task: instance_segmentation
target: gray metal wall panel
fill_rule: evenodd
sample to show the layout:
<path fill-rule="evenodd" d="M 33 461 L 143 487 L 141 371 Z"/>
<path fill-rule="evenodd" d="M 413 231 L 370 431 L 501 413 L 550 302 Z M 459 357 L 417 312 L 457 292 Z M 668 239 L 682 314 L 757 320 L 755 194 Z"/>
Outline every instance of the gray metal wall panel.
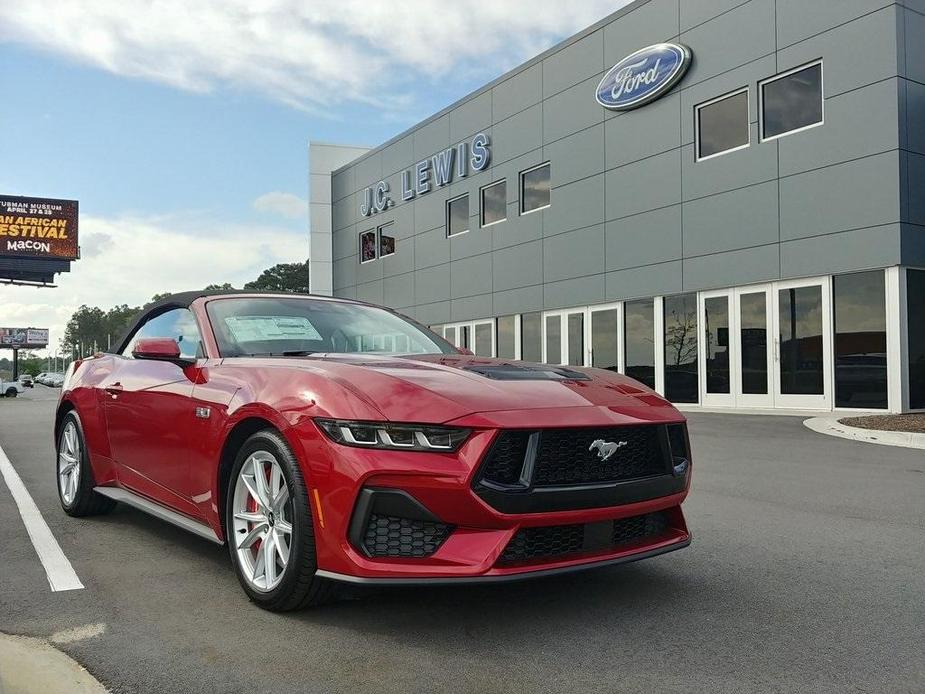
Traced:
<path fill-rule="evenodd" d="M 755 247 L 690 258 L 683 260 L 683 291 L 692 291 L 721 288 L 777 279 L 780 275 L 780 264 L 778 244 L 767 246 Z"/>
<path fill-rule="evenodd" d="M 872 229 L 863 229 L 785 242 L 780 245 L 781 274 L 786 277 L 802 277 L 876 268 L 897 264 L 900 254 L 900 224 L 891 224 Z"/>
<path fill-rule="evenodd" d="M 778 181 L 772 181 L 685 203 L 683 207 L 683 248 L 686 256 L 699 256 L 769 244 L 776 244 L 779 240 L 778 197 Z"/>
<path fill-rule="evenodd" d="M 492 151 L 493 164 L 497 165 L 541 147 L 543 143 L 543 114 L 542 105 L 537 104 L 517 113 L 505 120 L 495 124 L 492 129 L 493 134 Z"/>
<path fill-rule="evenodd" d="M 542 63 L 537 63 L 510 77 L 491 89 L 492 97 L 493 122 L 497 123 L 541 101 L 542 97 Z"/>
<path fill-rule="evenodd" d="M 582 131 L 566 137 L 544 147 L 542 159 L 556 162 L 555 167 L 555 181 L 558 186 L 599 174 L 604 170 L 604 124 L 599 124 Z M 508 179 L 516 181 L 517 171 L 513 171 L 514 179 Z"/>
<path fill-rule="evenodd" d="M 415 303 L 414 280 L 414 273 L 407 273 L 399 275 L 385 277 L 383 281 L 383 300 L 386 306 L 399 307 L 411 306 Z"/>
<path fill-rule="evenodd" d="M 681 202 L 681 157 L 678 151 L 670 151 L 606 172 L 606 220 L 612 220 L 652 210 Z"/>
<path fill-rule="evenodd" d="M 604 206 L 604 178 L 603 174 L 562 186 L 556 186 L 551 194 L 551 206 L 543 211 L 529 213 L 528 217 L 543 215 L 544 236 L 548 236 L 592 225 L 601 222 Z"/>
<path fill-rule="evenodd" d="M 777 0 L 777 21 L 778 45 L 784 47 L 818 34 L 838 25 L 843 24 L 864 15 L 892 4 L 889 0 L 838 0 L 834 2 L 807 2 L 807 0 Z"/>
<path fill-rule="evenodd" d="M 450 321 L 451 306 L 449 301 L 420 304 L 415 305 L 416 320 L 426 325 L 433 325 L 445 323 Z"/>
<path fill-rule="evenodd" d="M 685 80 L 690 84 L 712 77 L 774 52 L 775 48 L 774 32 L 768 30 L 774 26 L 774 0 L 752 0 L 717 17 L 713 20 L 681 34 L 681 42 L 689 46 L 696 56 Z"/>
<path fill-rule="evenodd" d="M 356 270 L 358 266 L 357 260 L 355 256 L 351 256 L 333 262 L 333 285 L 335 290 L 354 285 L 356 284 Z"/>
<path fill-rule="evenodd" d="M 451 295 L 450 284 L 450 267 L 447 263 L 443 265 L 420 269 L 414 273 L 414 289 L 417 303 L 420 304 L 441 301 L 448 301 Z"/>
<path fill-rule="evenodd" d="M 905 51 L 905 76 L 920 83 L 925 83 L 925 40 L 921 37 L 925 36 L 925 15 L 907 10 L 904 14 L 904 28 L 906 39 L 904 43 Z M 920 12 L 925 12 L 925 8 L 921 8 Z"/>
<path fill-rule="evenodd" d="M 574 85 L 576 81 L 597 75 L 606 68 L 603 63 L 603 30 L 598 30 L 566 47 L 543 61 L 543 97 L 547 98 L 564 90 Z"/>
<path fill-rule="evenodd" d="M 543 280 L 543 246 L 542 241 L 535 241 L 495 251 L 493 265 L 493 287 L 495 292 L 541 284 Z"/>
<path fill-rule="evenodd" d="M 878 155 L 780 179 L 781 241 L 899 222 L 899 164 L 897 151 Z"/>
<path fill-rule="evenodd" d="M 486 127 L 491 121 L 492 115 L 492 93 L 488 91 L 462 104 L 450 113 L 450 135 L 451 145 L 470 137 Z"/>
<path fill-rule="evenodd" d="M 540 239 L 543 235 L 542 212 L 532 214 L 524 216 L 519 216 L 517 202 L 508 205 L 507 212 L 508 216 L 506 222 L 484 229 L 492 237 L 492 247 L 494 251 Z"/>
<path fill-rule="evenodd" d="M 602 75 L 599 74 L 543 101 L 542 108 L 544 142 L 549 143 L 604 121 L 604 111 L 594 99 L 594 93 Z"/>
<path fill-rule="evenodd" d="M 384 299 L 383 294 L 383 283 L 381 279 L 374 281 L 356 285 L 356 294 L 355 298 L 358 300 L 376 304 L 382 304 Z"/>
<path fill-rule="evenodd" d="M 652 0 L 646 3 L 638 6 L 627 14 L 604 27 L 604 61 L 606 69 L 634 51 L 651 44 L 668 40 L 677 36 L 679 31 L 679 3 L 689 3 L 691 0 Z"/>
<path fill-rule="evenodd" d="M 543 240 L 543 277 L 545 282 L 553 282 L 580 276 L 603 273 L 604 269 L 604 228 L 602 224 L 549 237 Z"/>
<path fill-rule="evenodd" d="M 893 78 L 866 86 L 825 100 L 824 109 L 824 125 L 778 139 L 780 175 L 784 176 L 894 149 L 899 146 L 897 125 L 899 121 L 897 87 L 897 80 Z"/>
<path fill-rule="evenodd" d="M 605 274 L 605 301 L 647 297 L 682 292 L 682 265 L 680 260 L 642 267 L 613 271 Z"/>
<path fill-rule="evenodd" d="M 382 151 L 382 163 L 381 167 L 384 174 L 388 175 L 401 170 L 412 165 L 415 161 L 414 154 L 414 140 L 413 135 L 408 135 L 385 147 Z"/>
<path fill-rule="evenodd" d="M 693 144 L 682 147 L 683 196 L 685 201 L 775 179 L 778 175 L 778 141 L 758 143 L 758 125 L 753 123 L 751 130 L 751 146 L 745 149 L 699 162 L 695 161 Z"/>
<path fill-rule="evenodd" d="M 900 83 L 904 86 L 905 99 L 904 103 L 905 111 L 905 117 L 903 121 L 905 138 L 902 146 L 913 152 L 925 155 L 925 84 L 903 79 Z"/>
<path fill-rule="evenodd" d="M 413 132 L 415 162 L 429 157 L 436 152 L 446 147 L 451 140 L 449 132 L 449 115 L 444 115 L 436 120 L 426 124 Z"/>
<path fill-rule="evenodd" d="M 901 241 L 902 263 L 909 266 L 925 267 L 925 226 L 909 224 L 903 224 L 901 227 Z"/>
<path fill-rule="evenodd" d="M 690 0 L 680 2 L 680 22 L 681 30 L 685 31 L 714 18 L 721 14 L 749 1 L 749 0 Z"/>
<path fill-rule="evenodd" d="M 925 225 L 925 187 L 925 156 L 910 152 L 905 154 L 907 176 L 908 196 L 908 215 L 905 221 L 919 225 Z"/>
<path fill-rule="evenodd" d="M 543 287 L 545 307 L 549 309 L 572 307 L 603 303 L 605 294 L 604 287 L 605 282 L 603 274 L 587 277 L 581 277 L 555 282 L 547 282 Z"/>
<path fill-rule="evenodd" d="M 525 312 L 543 311 L 543 287 L 539 285 L 513 289 L 505 291 L 495 291 L 493 295 L 493 303 L 494 315 L 501 316 Z"/>
<path fill-rule="evenodd" d="M 682 258 L 681 205 L 672 206 L 609 222 L 605 226 L 605 257 L 606 271 L 637 267 Z"/>
<path fill-rule="evenodd" d="M 462 321 L 488 317 L 493 316 L 492 299 L 492 294 L 483 294 L 476 296 L 471 296 L 452 299 L 450 306 L 450 316 L 453 321 Z"/>
<path fill-rule="evenodd" d="M 414 236 L 414 250 L 416 262 L 416 269 L 420 270 L 450 261 L 450 246 L 446 238 L 445 229 L 442 227 L 419 233 Z M 426 300 L 426 294 L 421 296 L 421 300 Z"/>
<path fill-rule="evenodd" d="M 490 254 L 484 254 L 454 261 L 450 266 L 451 298 L 472 296 L 492 291 L 492 259 Z"/>
<path fill-rule="evenodd" d="M 628 112 L 612 119 L 608 119 L 605 125 L 606 139 L 606 165 L 608 169 L 617 167 L 680 147 L 680 93 L 672 93 L 653 103 L 647 108 Z"/>

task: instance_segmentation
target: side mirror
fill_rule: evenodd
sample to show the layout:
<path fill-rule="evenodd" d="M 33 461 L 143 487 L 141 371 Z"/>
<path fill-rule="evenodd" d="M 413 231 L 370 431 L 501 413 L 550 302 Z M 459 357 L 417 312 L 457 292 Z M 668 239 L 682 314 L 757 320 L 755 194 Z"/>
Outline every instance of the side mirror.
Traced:
<path fill-rule="evenodd" d="M 196 363 L 194 359 L 181 357 L 181 352 L 178 342 L 172 338 L 142 338 L 137 340 L 133 348 L 132 355 L 135 359 L 165 361 L 171 362 L 183 367 Z"/>

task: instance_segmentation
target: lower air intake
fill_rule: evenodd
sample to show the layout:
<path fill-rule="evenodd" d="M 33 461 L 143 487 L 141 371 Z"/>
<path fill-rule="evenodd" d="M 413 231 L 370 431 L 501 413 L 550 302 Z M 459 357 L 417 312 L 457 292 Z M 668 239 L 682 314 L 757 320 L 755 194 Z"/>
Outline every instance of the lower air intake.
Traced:
<path fill-rule="evenodd" d="M 364 537 L 363 544 L 366 551 L 371 557 L 422 558 L 432 555 L 443 543 L 451 533 L 452 526 L 438 522 L 383 515 L 372 513 L 369 518 Z"/>

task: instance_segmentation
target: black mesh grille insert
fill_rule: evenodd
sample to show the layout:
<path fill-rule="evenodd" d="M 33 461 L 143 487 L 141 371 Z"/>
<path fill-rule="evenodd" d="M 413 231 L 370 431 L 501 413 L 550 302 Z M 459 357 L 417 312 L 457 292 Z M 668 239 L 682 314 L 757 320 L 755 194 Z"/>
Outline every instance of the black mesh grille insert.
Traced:
<path fill-rule="evenodd" d="M 525 528 L 518 531 L 507 546 L 501 557 L 502 562 L 509 563 L 576 553 L 582 551 L 584 543 L 584 525 L 571 525 Z"/>
<path fill-rule="evenodd" d="M 370 515 L 364 538 L 364 547 L 371 557 L 390 557 L 413 558 L 427 557 L 434 553 L 452 532 L 452 526 L 443 523 L 375 514 Z"/>
<path fill-rule="evenodd" d="M 616 482 L 669 473 L 667 448 L 662 440 L 665 430 L 663 425 L 632 426 L 592 428 L 546 429 L 540 431 L 532 479 L 534 487 L 543 487 Z M 502 431 L 487 454 L 479 472 L 478 481 L 500 485 L 518 485 L 531 431 Z"/>
<path fill-rule="evenodd" d="M 593 525 L 597 531 L 601 524 L 587 524 L 522 528 L 513 537 L 499 559 L 499 563 L 506 564 L 561 558 L 574 554 L 612 551 L 630 543 L 663 535 L 669 528 L 669 518 L 667 512 L 657 512 L 608 522 L 608 533 L 602 536 L 590 530 Z"/>
<path fill-rule="evenodd" d="M 548 486 L 619 481 L 667 473 L 666 458 L 659 439 L 664 427 L 656 425 L 546 430 L 542 431 L 537 452 L 533 481 L 536 486 Z"/>
<path fill-rule="evenodd" d="M 507 431 L 499 435 L 486 458 L 480 473 L 481 479 L 489 480 L 498 484 L 507 485 L 517 484 L 520 478 L 530 432 L 522 431 Z"/>

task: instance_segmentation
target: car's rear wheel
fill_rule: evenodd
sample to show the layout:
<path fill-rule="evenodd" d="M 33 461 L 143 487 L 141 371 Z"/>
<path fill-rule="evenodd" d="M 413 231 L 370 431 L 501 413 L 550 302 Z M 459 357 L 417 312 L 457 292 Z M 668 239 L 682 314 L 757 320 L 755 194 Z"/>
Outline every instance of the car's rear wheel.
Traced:
<path fill-rule="evenodd" d="M 80 420 L 76 412 L 72 410 L 65 415 L 61 425 L 57 445 L 57 485 L 61 506 L 68 515 L 79 517 L 102 514 L 111 511 L 116 502 L 95 492 L 95 482 Z"/>
<path fill-rule="evenodd" d="M 8 388 L 6 392 L 6 396 L 9 397 L 16 397 L 18 393 L 16 389 L 14 388 Z"/>
<path fill-rule="evenodd" d="M 319 604 L 328 600 L 333 591 L 331 583 L 314 575 L 317 568 L 313 527 L 308 492 L 298 464 L 286 442 L 276 431 L 268 429 L 253 434 L 239 450 L 231 473 L 226 502 L 226 531 L 231 558 L 241 585 L 252 601 L 268 610 L 285 611 Z"/>

